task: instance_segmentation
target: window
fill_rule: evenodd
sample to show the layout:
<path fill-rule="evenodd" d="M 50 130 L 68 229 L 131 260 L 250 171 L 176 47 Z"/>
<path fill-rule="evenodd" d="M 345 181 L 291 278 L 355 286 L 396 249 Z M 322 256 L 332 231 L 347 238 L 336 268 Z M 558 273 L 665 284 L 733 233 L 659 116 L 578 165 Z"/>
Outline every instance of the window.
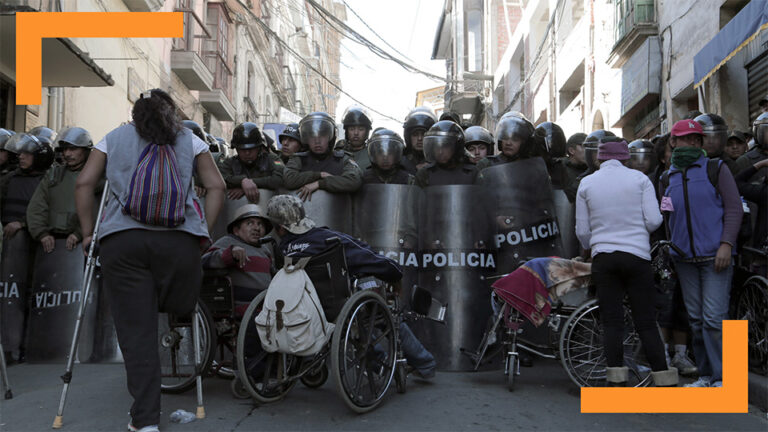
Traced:
<path fill-rule="evenodd" d="M 465 70 L 470 71 L 483 71 L 483 65 L 483 4 L 482 0 L 465 0 L 465 50 L 466 61 L 465 64 Z"/>

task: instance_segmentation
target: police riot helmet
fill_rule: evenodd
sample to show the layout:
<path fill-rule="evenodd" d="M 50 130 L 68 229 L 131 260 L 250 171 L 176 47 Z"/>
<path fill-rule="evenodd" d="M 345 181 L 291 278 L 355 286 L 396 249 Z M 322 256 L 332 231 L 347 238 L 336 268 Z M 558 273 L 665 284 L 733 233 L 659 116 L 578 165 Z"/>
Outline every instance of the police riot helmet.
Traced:
<path fill-rule="evenodd" d="M 753 138 L 755 142 L 757 147 L 764 150 L 768 149 L 768 112 L 763 113 L 757 117 L 753 124 Z"/>
<path fill-rule="evenodd" d="M 444 111 L 440 116 L 438 121 L 448 120 L 460 125 L 461 123 L 461 119 L 458 114 L 450 111 Z"/>
<path fill-rule="evenodd" d="M 463 159 L 465 138 L 463 131 L 459 125 L 452 121 L 448 120 L 437 121 L 425 134 L 424 139 L 424 152 L 425 160 L 430 163 L 444 164 L 450 161 L 458 162 Z"/>
<path fill-rule="evenodd" d="M 473 144 L 485 144 L 488 150 L 488 154 L 492 154 L 494 146 L 494 139 L 491 133 L 486 129 L 480 126 L 471 126 L 464 131 L 465 141 L 465 146 L 467 147 Z"/>
<path fill-rule="evenodd" d="M 289 123 L 279 135 L 278 138 L 281 142 L 283 138 L 290 138 L 295 140 L 301 142 L 301 137 L 299 131 L 299 127 L 298 123 Z"/>
<path fill-rule="evenodd" d="M 372 122 L 366 110 L 361 107 L 357 106 L 349 106 L 345 111 L 342 117 L 342 123 L 345 130 L 350 126 L 364 126 L 369 132 L 372 128 Z"/>
<path fill-rule="evenodd" d="M 728 126 L 724 119 L 718 115 L 709 113 L 704 113 L 693 119 L 701 125 L 704 134 L 702 139 L 703 147 L 709 157 L 720 157 L 726 147 L 728 135 Z"/>
<path fill-rule="evenodd" d="M 399 164 L 402 157 L 405 146 L 404 140 L 398 134 L 391 130 L 382 128 L 374 132 L 367 142 L 367 150 L 371 163 L 381 169 L 386 171 L 395 167 Z"/>
<path fill-rule="evenodd" d="M 37 136 L 26 133 L 22 133 L 12 136 L 6 146 L 6 150 L 17 155 L 21 153 L 28 153 L 34 155 L 34 161 L 31 169 L 35 171 L 45 171 L 51 166 L 54 160 L 54 151 L 50 143 L 47 138 Z"/>
<path fill-rule="evenodd" d="M 524 150 L 528 151 L 529 142 L 533 136 L 535 129 L 532 123 L 523 116 L 519 116 L 515 115 L 510 112 L 502 116 L 496 127 L 494 136 L 496 141 L 498 150 L 502 152 L 502 140 L 518 140 L 521 142 L 517 155 L 525 155 Z"/>
<path fill-rule="evenodd" d="M 626 163 L 627 167 L 643 172 L 645 174 L 651 174 L 655 169 L 659 159 L 655 153 L 654 145 L 651 141 L 643 139 L 639 139 L 631 142 L 628 146 L 630 157 Z"/>
<path fill-rule="evenodd" d="M 54 145 L 56 136 L 56 132 L 48 127 L 42 126 L 38 126 L 31 129 L 28 133 L 29 135 L 33 135 L 52 146 Z"/>
<path fill-rule="evenodd" d="M 552 158 L 558 158 L 566 156 L 566 138 L 562 129 L 560 126 L 553 122 L 543 122 L 536 127 L 537 135 L 541 135 L 544 139 L 547 154 Z"/>
<path fill-rule="evenodd" d="M 615 137 L 617 136 L 608 130 L 600 129 L 589 133 L 584 140 L 583 144 L 585 160 L 589 170 L 595 170 L 598 168 L 597 159 L 598 145 L 607 138 Z M 610 142 L 610 140 L 606 140 L 605 142 Z"/>
<path fill-rule="evenodd" d="M 202 128 L 197 122 L 190 120 L 182 120 L 182 126 L 187 128 L 191 130 L 193 134 L 206 143 L 206 138 L 205 133 Z"/>
<path fill-rule="evenodd" d="M 403 124 L 404 140 L 407 147 L 411 147 L 410 139 L 413 132 L 420 129 L 425 131 L 429 129 L 438 121 L 436 115 L 430 108 L 421 106 L 413 109 L 407 115 Z"/>
<path fill-rule="evenodd" d="M 521 112 L 512 110 L 505 113 L 501 116 L 500 120 L 505 118 L 512 117 L 520 118 L 525 120 L 528 121 L 527 117 Z"/>
<path fill-rule="evenodd" d="M 305 145 L 310 145 L 310 138 L 323 137 L 328 139 L 328 144 L 326 152 L 329 153 L 333 151 L 333 147 L 336 141 L 336 125 L 333 119 L 328 113 L 322 112 L 314 112 L 305 116 L 299 123 L 299 133 L 301 138 L 300 142 Z"/>
<path fill-rule="evenodd" d="M 4 150 L 6 145 L 6 144 L 13 135 L 15 135 L 15 132 L 1 128 L 0 129 L 0 150 Z"/>
<path fill-rule="evenodd" d="M 72 147 L 76 147 L 89 149 L 93 147 L 93 143 L 89 132 L 83 128 L 77 127 L 70 127 L 62 129 L 57 135 L 56 142 L 58 148 Z"/>
<path fill-rule="evenodd" d="M 232 146 L 237 149 L 251 149 L 259 147 L 267 147 L 266 141 L 259 127 L 254 122 L 244 122 L 235 127 L 231 141 Z"/>

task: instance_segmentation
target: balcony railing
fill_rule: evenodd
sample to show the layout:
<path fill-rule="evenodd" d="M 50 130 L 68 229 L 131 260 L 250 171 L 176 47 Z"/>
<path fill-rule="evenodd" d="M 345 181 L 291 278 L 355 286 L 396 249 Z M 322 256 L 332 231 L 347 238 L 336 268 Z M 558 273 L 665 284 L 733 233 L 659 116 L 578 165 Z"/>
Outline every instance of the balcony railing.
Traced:
<path fill-rule="evenodd" d="M 204 58 L 203 51 L 203 40 L 207 39 L 212 37 L 202 20 L 193 10 L 177 8 L 173 11 L 183 13 L 184 29 L 184 36 L 180 38 L 173 38 L 172 50 L 196 52 L 201 58 Z"/>
<path fill-rule="evenodd" d="M 232 72 L 224 59 L 220 56 L 218 52 L 205 51 L 204 56 L 205 62 L 208 67 L 214 74 L 214 79 L 213 88 L 222 90 L 228 99 L 232 102 Z"/>
<path fill-rule="evenodd" d="M 656 17 L 655 13 L 654 0 L 615 0 L 616 21 L 615 30 L 615 44 L 617 44 L 628 34 L 639 26 L 651 24 L 656 24 Z"/>

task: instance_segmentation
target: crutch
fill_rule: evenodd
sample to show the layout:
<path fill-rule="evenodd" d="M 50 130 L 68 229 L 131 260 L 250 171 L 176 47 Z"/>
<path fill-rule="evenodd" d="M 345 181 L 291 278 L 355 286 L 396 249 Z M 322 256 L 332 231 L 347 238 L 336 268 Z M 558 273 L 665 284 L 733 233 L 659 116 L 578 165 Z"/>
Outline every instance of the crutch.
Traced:
<path fill-rule="evenodd" d="M 83 282 L 82 282 L 80 306 L 77 317 L 73 336 L 69 352 L 65 374 L 60 377 L 64 383 L 57 413 L 52 426 L 55 430 L 63 426 L 62 417 L 69 386 L 72 376 L 72 372 L 81 329 L 81 325 L 85 312 L 91 286 L 91 282 L 96 264 L 96 260 L 94 257 L 94 251 L 97 237 L 102 217 L 104 206 L 108 195 L 109 185 L 107 180 L 104 185 L 104 189 L 101 198 L 99 208 L 87 257 Z"/>
<path fill-rule="evenodd" d="M 205 411 L 203 403 L 202 380 L 202 375 L 204 371 L 202 369 L 201 346 L 199 337 L 200 333 L 198 314 L 198 308 L 197 305 L 193 312 L 192 321 L 193 325 L 192 330 L 192 335 L 194 342 L 194 351 L 196 378 L 197 405 L 196 416 L 197 419 L 205 419 Z"/>
<path fill-rule="evenodd" d="M 4 397 L 6 399 L 12 399 L 13 396 L 8 377 L 7 372 L 7 366 L 3 348 L 0 341 L 0 372 L 4 388 L 6 389 Z"/>

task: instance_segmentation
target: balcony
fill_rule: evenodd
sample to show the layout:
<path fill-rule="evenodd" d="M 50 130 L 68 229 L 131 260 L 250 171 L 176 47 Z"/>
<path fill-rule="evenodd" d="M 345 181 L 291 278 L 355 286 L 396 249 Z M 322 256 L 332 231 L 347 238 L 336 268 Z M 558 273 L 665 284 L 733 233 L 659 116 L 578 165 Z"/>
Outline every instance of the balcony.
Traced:
<path fill-rule="evenodd" d="M 171 55 L 171 69 L 190 90 L 209 91 L 213 89 L 214 76 L 203 60 L 202 55 L 203 40 L 211 36 L 202 21 L 191 9 L 176 9 L 175 12 L 183 12 L 185 33 L 183 38 L 174 38 Z"/>
<path fill-rule="evenodd" d="M 446 110 L 454 112 L 461 115 L 466 114 L 475 114 L 482 109 L 483 96 L 482 95 L 484 85 L 483 81 L 475 80 L 465 80 L 462 82 L 457 82 L 446 88 L 445 99 Z"/>
<path fill-rule="evenodd" d="M 200 91 L 199 98 L 201 104 L 207 111 L 215 116 L 219 121 L 235 121 L 236 117 L 236 110 L 232 103 L 232 71 L 221 56 L 216 52 L 204 52 L 206 63 L 210 69 L 215 70 L 214 76 L 213 89 L 210 91 Z"/>
<path fill-rule="evenodd" d="M 128 9 L 132 12 L 153 12 L 157 11 L 162 7 L 164 2 L 161 0 L 122 0 Z"/>
<path fill-rule="evenodd" d="M 615 43 L 608 60 L 608 64 L 615 68 L 621 67 L 632 55 L 637 48 L 650 36 L 658 35 L 658 28 L 654 0 L 615 0 L 615 18 L 614 37 Z"/>

